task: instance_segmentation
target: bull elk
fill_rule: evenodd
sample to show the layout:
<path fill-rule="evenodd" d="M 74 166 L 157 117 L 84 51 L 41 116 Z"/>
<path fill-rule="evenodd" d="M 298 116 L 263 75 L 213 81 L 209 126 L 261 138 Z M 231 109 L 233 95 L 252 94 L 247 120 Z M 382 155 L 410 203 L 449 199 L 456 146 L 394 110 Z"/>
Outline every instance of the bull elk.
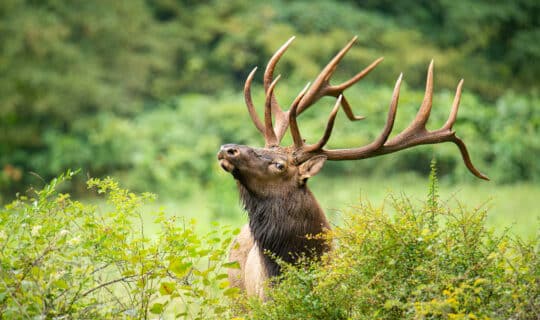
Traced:
<path fill-rule="evenodd" d="M 249 218 L 249 223 L 243 227 L 236 239 L 230 253 L 230 259 L 239 262 L 241 269 L 228 272 L 231 285 L 246 290 L 248 295 L 264 296 L 263 285 L 266 280 L 281 273 L 276 258 L 288 263 L 293 263 L 301 256 L 318 257 L 330 249 L 330 245 L 318 237 L 309 236 L 320 234 L 330 229 L 326 216 L 305 183 L 320 171 L 326 161 L 364 159 L 394 152 L 419 145 L 452 142 L 457 145 L 466 166 L 477 178 L 489 179 L 477 170 L 471 162 L 465 143 L 457 137 L 452 128 L 457 116 L 463 81 L 459 82 L 449 117 L 445 124 L 439 130 L 429 131 L 425 126 L 430 114 L 433 92 L 433 61 L 429 64 L 424 98 L 415 119 L 400 133 L 389 139 L 396 115 L 402 75 L 397 79 L 390 104 L 387 120 L 381 133 L 374 141 L 364 146 L 347 149 L 328 149 L 324 148 L 330 137 L 336 116 L 340 106 L 351 121 L 364 119 L 354 114 L 351 107 L 343 92 L 363 78 L 381 62 L 381 57 L 350 79 L 338 85 L 330 85 L 330 79 L 340 61 L 356 41 L 356 36 L 328 63 L 312 83 L 307 85 L 296 97 L 287 111 L 282 110 L 275 97 L 274 92 L 279 76 L 274 79 L 273 75 L 276 64 L 294 39 L 293 37 L 277 50 L 269 61 L 264 74 L 265 101 L 264 108 L 264 123 L 257 114 L 251 96 L 251 84 L 257 68 L 253 69 L 246 80 L 244 88 L 245 100 L 249 114 L 255 126 L 265 139 L 265 148 L 255 148 L 242 145 L 230 144 L 222 145 L 217 157 L 222 168 L 233 176 L 237 183 L 241 200 Z M 331 112 L 324 132 L 320 140 L 313 144 L 307 144 L 301 136 L 296 118 L 324 96 L 331 96 L 337 99 Z M 284 148 L 279 144 L 289 127 L 293 144 Z"/>

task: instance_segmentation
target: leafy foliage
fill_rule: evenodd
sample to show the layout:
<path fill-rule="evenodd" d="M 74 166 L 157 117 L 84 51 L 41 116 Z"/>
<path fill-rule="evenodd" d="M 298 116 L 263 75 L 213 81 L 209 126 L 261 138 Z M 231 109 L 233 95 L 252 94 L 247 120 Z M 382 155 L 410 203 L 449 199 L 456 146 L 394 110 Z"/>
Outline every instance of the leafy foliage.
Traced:
<path fill-rule="evenodd" d="M 41 190 L 36 190 L 33 197 L 21 197 L 0 211 L 0 240 L 2 251 L 0 258 L 0 312 L 5 318 L 33 317 L 54 318 L 146 318 L 150 315 L 173 315 L 180 318 L 203 319 L 227 316 L 227 297 L 234 297 L 237 291 L 228 288 L 226 268 L 231 266 L 223 261 L 233 235 L 238 232 L 226 227 L 215 226 L 215 230 L 204 236 L 197 235 L 194 222 L 182 223 L 175 217 L 161 212 L 155 213 L 159 231 L 151 236 L 145 229 L 148 225 L 141 215 L 141 206 L 155 197 L 150 194 L 137 195 L 121 188 L 111 179 L 92 179 L 88 181 L 88 186 L 107 198 L 109 206 L 102 211 L 95 207 L 72 200 L 68 194 L 61 194 L 56 190 L 59 184 L 73 176 L 73 172 L 68 171 Z"/>
<path fill-rule="evenodd" d="M 0 313 L 7 318 L 29 317 L 60 318 L 145 318 L 150 317 L 200 319 L 228 318 L 245 319 L 331 319 L 502 318 L 537 319 L 540 305 L 540 259 L 538 242 L 526 243 L 505 234 L 496 234 L 485 228 L 486 210 L 448 209 L 440 199 L 436 174 L 432 168 L 427 201 L 423 206 L 415 206 L 405 197 L 390 197 L 392 208 L 374 207 L 365 201 L 350 210 L 342 226 L 327 235 L 335 249 L 318 261 L 305 261 L 299 266 L 283 265 L 285 272 L 279 283 L 268 289 L 268 301 L 247 300 L 228 285 L 226 269 L 238 266 L 223 261 L 232 238 L 239 231 L 216 225 L 206 236 L 197 235 L 194 222 L 186 223 L 162 212 L 155 213 L 158 231 L 149 236 L 149 219 L 141 215 L 142 205 L 155 197 L 146 193 L 138 195 L 121 188 L 110 178 L 88 180 L 88 186 L 107 199 L 108 205 L 100 208 L 72 200 L 69 194 L 58 193 L 57 189 L 75 174 L 69 171 L 29 197 L 22 196 L 0 210 Z"/>
<path fill-rule="evenodd" d="M 393 211 L 383 207 L 377 208 L 365 202 L 351 209 L 343 226 L 335 229 L 328 237 L 334 244 L 335 249 L 318 261 L 306 261 L 299 266 L 284 265 L 285 272 L 279 283 L 268 289 L 268 301 L 251 300 L 243 305 L 245 309 L 245 318 L 256 319 L 449 319 L 535 319 L 539 317 L 540 303 L 540 260 L 538 240 L 534 243 L 524 243 L 505 234 L 498 235 L 485 228 L 486 211 L 479 208 L 472 210 L 461 208 L 450 210 L 438 199 L 437 182 L 432 173 L 428 201 L 421 207 L 415 206 L 405 197 L 390 197 Z"/>

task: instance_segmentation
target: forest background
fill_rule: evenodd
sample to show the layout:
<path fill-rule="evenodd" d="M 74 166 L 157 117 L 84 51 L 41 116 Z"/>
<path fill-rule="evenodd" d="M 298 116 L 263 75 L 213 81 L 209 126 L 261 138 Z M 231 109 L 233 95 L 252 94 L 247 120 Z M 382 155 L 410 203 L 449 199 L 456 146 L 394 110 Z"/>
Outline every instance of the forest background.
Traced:
<path fill-rule="evenodd" d="M 402 90 L 395 133 L 412 120 L 422 99 L 427 66 L 432 58 L 435 62 L 435 97 L 430 129 L 445 123 L 458 80 L 465 78 L 464 93 L 455 129 L 468 145 L 475 164 L 493 180 L 489 183 L 479 182 L 465 168 L 454 145 L 426 146 L 375 159 L 328 164 L 322 176 L 315 178 L 312 185 L 326 209 L 342 208 L 361 196 L 376 201 L 382 200 L 387 189 L 424 194 L 431 158 L 437 159 L 440 178 L 447 193 L 477 206 L 493 197 L 495 213 L 507 224 L 518 221 L 527 236 L 539 228 L 529 222 L 540 213 L 535 201 L 540 191 L 540 99 L 538 76 L 540 72 L 540 4 L 534 0 L 498 1 L 286 1 L 282 0 L 184 1 L 163 0 L 153 1 L 33 1 L 5 0 L 0 2 L 0 204 L 41 185 L 68 168 L 83 171 L 68 185 L 69 191 L 85 197 L 87 177 L 113 176 L 130 190 L 155 192 L 163 202 L 207 220 L 237 220 L 242 219 L 233 180 L 217 166 L 216 153 L 221 144 L 230 142 L 261 146 L 261 138 L 250 121 L 243 102 L 242 89 L 245 78 L 254 66 L 260 66 L 253 91 L 258 108 L 263 107 L 262 70 L 271 54 L 291 35 L 298 37 L 282 59 L 277 71 L 284 76 L 276 90 L 279 101 L 285 106 L 348 40 L 357 34 L 358 42 L 338 68 L 335 81 L 346 79 L 382 55 L 386 60 L 371 74 L 347 92 L 355 112 L 369 118 L 351 124 L 341 112 L 330 147 L 351 147 L 366 144 L 378 134 L 384 123 L 393 85 L 401 71 L 406 82 Z M 299 120 L 308 142 L 320 137 L 333 101 L 324 98 L 317 107 Z"/>

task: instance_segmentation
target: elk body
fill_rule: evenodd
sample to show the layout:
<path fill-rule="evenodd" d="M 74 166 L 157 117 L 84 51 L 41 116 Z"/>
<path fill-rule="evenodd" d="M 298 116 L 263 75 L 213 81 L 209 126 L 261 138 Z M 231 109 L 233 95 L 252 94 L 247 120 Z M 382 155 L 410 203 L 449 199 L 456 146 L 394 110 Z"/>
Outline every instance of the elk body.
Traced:
<path fill-rule="evenodd" d="M 356 36 L 327 64 L 313 82 L 305 87 L 294 100 L 288 110 L 284 111 L 277 103 L 273 92 L 280 76 L 274 79 L 273 75 L 276 64 L 294 39 L 293 37 L 277 50 L 268 63 L 264 76 L 265 97 L 264 122 L 259 119 L 252 102 L 250 90 L 256 68 L 249 74 L 244 87 L 245 99 L 249 114 L 256 127 L 265 138 L 265 148 L 254 148 L 247 146 L 231 144 L 223 145 L 218 153 L 218 159 L 222 168 L 233 176 L 237 183 L 241 200 L 249 218 L 249 224 L 244 226 L 235 240 L 230 253 L 230 260 L 239 262 L 241 269 L 229 271 L 229 280 L 232 285 L 247 291 L 248 295 L 264 296 L 263 287 L 266 280 L 280 274 L 280 268 L 276 259 L 291 263 L 304 256 L 317 258 L 330 248 L 329 244 L 315 236 L 329 230 L 330 226 L 323 211 L 307 186 L 307 181 L 321 170 L 325 161 L 362 159 L 394 152 L 418 145 L 452 142 L 458 146 L 465 164 L 472 174 L 482 179 L 489 180 L 472 165 L 465 143 L 456 136 L 452 128 L 457 116 L 463 80 L 459 82 L 449 118 L 442 128 L 429 132 L 425 126 L 431 112 L 433 89 L 433 62 L 429 65 L 424 99 L 415 118 L 405 130 L 389 139 L 396 114 L 402 75 L 397 80 L 391 100 L 386 124 L 377 139 L 368 145 L 347 149 L 328 149 L 324 148 L 331 134 L 337 113 L 341 107 L 351 121 L 364 119 L 359 116 L 355 116 L 349 103 L 344 96 L 344 91 L 364 77 L 381 62 L 381 57 L 349 80 L 339 85 L 331 85 L 329 81 L 339 62 L 355 42 Z M 299 131 L 297 117 L 324 96 L 336 96 L 336 102 L 331 112 L 322 138 L 314 144 L 306 144 Z M 278 145 L 289 128 L 294 145 L 286 147 Z"/>

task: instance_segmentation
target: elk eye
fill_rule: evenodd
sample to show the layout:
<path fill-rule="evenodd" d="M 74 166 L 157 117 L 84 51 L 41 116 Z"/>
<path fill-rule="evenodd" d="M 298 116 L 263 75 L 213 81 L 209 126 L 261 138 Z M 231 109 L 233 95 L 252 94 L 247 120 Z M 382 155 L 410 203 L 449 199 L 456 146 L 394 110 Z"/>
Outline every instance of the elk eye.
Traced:
<path fill-rule="evenodd" d="M 285 167 L 286 166 L 282 163 L 275 163 L 275 167 L 279 170 L 282 171 Z"/>

